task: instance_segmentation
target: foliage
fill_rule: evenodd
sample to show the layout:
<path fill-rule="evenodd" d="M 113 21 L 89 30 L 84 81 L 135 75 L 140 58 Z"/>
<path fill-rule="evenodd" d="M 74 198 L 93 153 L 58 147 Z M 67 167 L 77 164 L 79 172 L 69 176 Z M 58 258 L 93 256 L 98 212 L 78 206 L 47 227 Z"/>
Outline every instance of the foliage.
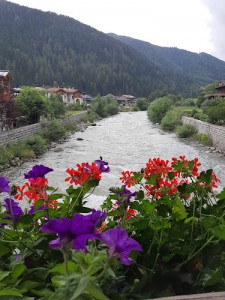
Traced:
<path fill-rule="evenodd" d="M 216 195 L 214 191 L 219 181 L 212 170 L 199 171 L 200 164 L 197 158 L 188 161 L 184 155 L 170 161 L 151 157 L 141 171 L 123 171 L 120 179 L 123 185 L 109 189 L 110 193 L 102 205 L 102 210 L 94 210 L 87 207 L 87 198 L 100 183 L 103 173 L 110 172 L 108 163 L 100 159 L 92 163 L 82 163 L 66 170 L 66 181 L 69 185 L 65 192 L 61 193 L 49 185 L 47 175 L 54 170 L 40 164 L 35 166 L 25 174 L 26 181 L 24 185 L 16 187 L 3 177 L 0 177 L 0 192 L 7 197 L 3 202 L 0 218 L 0 271 L 0 296 L 13 297 L 21 297 L 25 299 L 119 299 L 140 299 L 144 299 L 166 295 L 201 293 L 205 291 L 217 291 L 225 289 L 224 272 L 222 266 L 224 262 L 224 224 L 225 190 Z"/>
<path fill-rule="evenodd" d="M 187 98 L 183 99 L 176 103 L 177 106 L 187 106 L 189 107 L 198 105 L 197 104 L 197 99 L 195 98 Z"/>
<path fill-rule="evenodd" d="M 43 123 L 42 126 L 42 130 L 40 131 L 40 135 L 49 142 L 54 142 L 66 136 L 66 130 L 65 128 L 61 122 L 56 120 L 54 120 L 52 121 L 47 123 Z"/>
<path fill-rule="evenodd" d="M 199 142 L 205 146 L 212 146 L 213 144 L 212 140 L 205 134 L 201 133 L 203 134 L 197 134 L 196 138 Z"/>
<path fill-rule="evenodd" d="M 26 139 L 25 144 L 27 145 L 26 149 L 27 148 L 33 151 L 37 156 L 43 154 L 45 152 L 47 145 L 47 143 L 45 139 L 39 135 L 35 135 Z"/>
<path fill-rule="evenodd" d="M 213 81 L 223 79 L 225 71 L 224 69 L 225 63 L 209 54 L 203 53 L 196 54 L 191 52 L 173 47 L 162 47 L 129 37 L 120 36 L 113 34 L 109 34 L 118 40 L 130 46 L 143 55 L 150 61 L 156 63 L 159 68 L 162 69 L 166 77 L 170 79 L 170 86 L 166 89 L 164 85 L 160 88 L 167 94 L 169 92 L 178 94 L 181 94 L 186 97 L 196 97 L 201 87 Z M 161 93 L 160 97 L 165 96 Z"/>
<path fill-rule="evenodd" d="M 176 133 L 178 137 L 183 138 L 188 138 L 194 136 L 197 132 L 196 128 L 194 126 L 187 124 L 183 124 L 185 125 L 178 126 L 176 129 Z"/>
<path fill-rule="evenodd" d="M 200 120 L 206 122 L 208 121 L 208 119 L 207 115 L 202 112 L 196 112 L 191 116 L 194 118 L 198 120 Z"/>
<path fill-rule="evenodd" d="M 148 99 L 144 98 L 139 98 L 136 100 L 136 104 L 137 110 L 144 111 L 146 111 L 147 110 L 150 103 L 150 101 Z"/>
<path fill-rule="evenodd" d="M 208 94 L 216 94 L 217 92 L 215 88 L 217 85 L 218 87 L 218 81 L 214 81 L 216 82 L 213 82 L 207 85 L 203 88 L 201 90 L 198 96 L 198 98 L 197 102 L 199 107 L 201 107 L 203 103 L 205 100 L 205 96 Z"/>
<path fill-rule="evenodd" d="M 51 104 L 50 113 L 51 118 L 58 118 L 64 116 L 66 112 L 66 108 L 65 105 L 62 100 L 61 96 L 56 94 L 51 94 L 49 100 Z"/>
<path fill-rule="evenodd" d="M 171 97 L 165 96 L 166 97 L 159 98 L 153 101 L 149 106 L 147 112 L 149 119 L 154 123 L 161 123 L 162 118 L 164 117 L 168 110 L 172 107 L 173 103 Z"/>
<path fill-rule="evenodd" d="M 210 123 L 222 125 L 225 123 L 225 102 L 217 106 L 213 106 L 209 107 L 206 109 L 206 113 L 208 117 L 208 120 Z"/>
<path fill-rule="evenodd" d="M 97 30 L 68 17 L 16 5 L 7 1 L 1 0 L 0 5 L 0 42 L 1 53 L 0 60 L 1 69 L 9 69 L 13 74 L 14 79 L 13 84 L 17 85 L 44 86 L 52 86 L 54 81 L 61 87 L 75 87 L 94 95 L 98 93 L 105 96 L 109 91 L 116 95 L 125 93 L 133 95 L 148 96 L 150 91 L 161 87 L 163 82 L 163 86 L 169 86 L 169 77 L 166 78 L 163 72 L 154 62 L 150 62 L 136 51 L 130 47 L 128 47 L 105 34 Z"/>
<path fill-rule="evenodd" d="M 67 106 L 66 105 L 66 109 L 68 112 L 73 111 L 79 111 L 84 110 L 86 109 L 86 105 L 84 102 L 83 104 L 79 105 L 81 104 L 71 104 Z"/>
<path fill-rule="evenodd" d="M 162 117 L 161 124 L 161 128 L 166 131 L 174 131 L 177 126 L 181 125 L 182 121 L 181 122 L 182 116 L 182 110 L 180 110 L 176 108 L 173 109 L 168 111 L 167 112 L 163 118 Z"/>
<path fill-rule="evenodd" d="M 65 137 L 68 131 L 76 131 L 76 127 L 72 125 L 68 124 L 63 125 L 58 121 L 54 120 L 47 123 L 42 124 L 43 127 L 39 134 L 33 136 L 23 140 L 24 141 L 19 141 L 6 146 L 0 146 L 0 163 L 3 168 L 8 165 L 12 165 L 15 158 L 26 159 L 24 160 L 34 158 L 39 155 L 43 153 L 47 149 L 47 145 L 52 142 L 55 142 Z"/>
<path fill-rule="evenodd" d="M 32 124 L 37 123 L 40 121 L 40 117 L 43 116 L 47 116 L 50 111 L 50 107 L 49 102 L 46 98 L 41 92 L 36 89 L 29 87 L 24 87 L 19 95 L 17 96 L 16 101 L 16 105 L 21 115 L 25 117 L 27 124 Z"/>
<path fill-rule="evenodd" d="M 100 117 L 100 118 L 104 118 L 109 116 L 117 114 L 119 111 L 119 107 L 117 102 L 112 95 L 109 95 L 101 97 L 100 95 L 97 95 L 91 102 L 90 106 L 88 108 L 88 117 L 96 119 Z"/>

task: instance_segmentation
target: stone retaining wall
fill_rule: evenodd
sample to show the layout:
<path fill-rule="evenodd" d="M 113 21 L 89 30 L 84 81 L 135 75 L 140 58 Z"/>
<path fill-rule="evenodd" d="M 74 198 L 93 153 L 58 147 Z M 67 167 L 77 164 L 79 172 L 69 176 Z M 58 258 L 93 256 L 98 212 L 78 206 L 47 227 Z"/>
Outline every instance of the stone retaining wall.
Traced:
<path fill-rule="evenodd" d="M 197 130 L 199 134 L 206 134 L 212 141 L 214 147 L 218 150 L 222 152 L 225 152 L 225 127 L 219 126 L 218 126 L 205 122 L 189 117 L 183 116 L 182 119 L 183 124 L 188 124 L 194 126 Z"/>
<path fill-rule="evenodd" d="M 34 124 L 26 126 L 25 126 L 15 129 L 10 130 L 8 131 L 0 132 L 0 147 L 26 138 L 30 136 L 35 135 L 41 129 L 42 125 L 41 123 L 36 123 L 38 124 Z M 76 124 L 80 122 L 83 117 L 88 113 L 84 112 L 77 114 L 64 117 L 61 121 L 64 124 Z"/>

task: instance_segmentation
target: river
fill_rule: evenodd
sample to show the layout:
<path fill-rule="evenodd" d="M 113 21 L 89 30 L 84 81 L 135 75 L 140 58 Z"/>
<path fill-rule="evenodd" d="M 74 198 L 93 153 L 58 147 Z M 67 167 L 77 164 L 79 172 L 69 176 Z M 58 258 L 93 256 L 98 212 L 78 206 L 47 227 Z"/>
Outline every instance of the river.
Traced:
<path fill-rule="evenodd" d="M 108 161 L 111 169 L 110 173 L 104 174 L 101 182 L 90 199 L 92 206 L 97 208 L 108 193 L 108 189 L 112 186 L 121 186 L 119 179 L 122 170 L 131 170 L 138 171 L 143 167 L 149 158 L 159 157 L 165 159 L 170 159 L 174 156 L 185 155 L 189 160 L 198 157 L 202 165 L 203 170 L 211 168 L 214 170 L 221 182 L 221 187 L 225 185 L 225 155 L 218 153 L 210 153 L 206 147 L 200 145 L 196 142 L 191 142 L 187 140 L 181 140 L 176 137 L 175 133 L 164 133 L 158 126 L 154 125 L 148 120 L 146 112 L 125 112 L 117 115 L 97 122 L 97 126 L 90 126 L 83 132 L 77 132 L 71 135 L 69 140 L 58 146 L 58 148 L 50 150 L 33 162 L 29 162 L 18 168 L 14 168 L 4 172 L 3 176 L 7 177 L 13 183 L 20 184 L 24 182 L 23 174 L 29 170 L 36 164 L 43 164 L 54 169 L 54 171 L 48 174 L 49 183 L 51 186 L 58 187 L 61 192 L 69 186 L 64 180 L 67 176 L 65 169 L 75 167 L 77 163 L 86 162 L 91 162 L 102 156 L 104 161 Z"/>

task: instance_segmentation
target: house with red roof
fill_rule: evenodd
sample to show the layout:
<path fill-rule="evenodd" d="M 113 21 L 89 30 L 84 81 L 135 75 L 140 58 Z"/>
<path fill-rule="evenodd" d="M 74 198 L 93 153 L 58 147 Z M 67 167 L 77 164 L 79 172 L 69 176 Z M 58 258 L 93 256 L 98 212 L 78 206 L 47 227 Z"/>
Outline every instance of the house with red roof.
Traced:
<path fill-rule="evenodd" d="M 83 97 L 85 93 L 78 89 L 72 88 L 66 88 L 54 87 L 53 88 L 49 88 L 46 92 L 48 97 L 50 97 L 51 94 L 55 94 L 60 95 L 65 105 L 77 104 L 81 105 L 83 102 Z"/>

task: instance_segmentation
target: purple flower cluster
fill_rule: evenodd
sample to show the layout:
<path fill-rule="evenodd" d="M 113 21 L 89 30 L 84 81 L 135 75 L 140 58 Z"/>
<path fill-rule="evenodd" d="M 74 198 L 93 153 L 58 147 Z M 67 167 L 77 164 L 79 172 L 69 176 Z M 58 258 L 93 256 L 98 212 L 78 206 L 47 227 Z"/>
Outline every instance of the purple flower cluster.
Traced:
<path fill-rule="evenodd" d="M 42 227 L 42 232 L 54 233 L 58 235 L 58 238 L 50 242 L 49 245 L 51 249 L 62 248 L 66 244 L 71 244 L 71 248 L 79 250 L 86 250 L 86 241 L 89 239 L 98 239 L 99 235 L 95 226 L 101 222 L 106 216 L 104 212 L 93 210 L 91 214 L 87 215 L 83 215 L 78 213 L 74 215 L 72 219 L 65 218 L 59 219 L 53 219 L 46 223 Z"/>
<path fill-rule="evenodd" d="M 107 173 L 111 170 L 110 169 L 108 165 L 108 162 L 103 161 L 101 156 L 99 160 L 95 160 L 95 162 L 98 167 L 98 169 L 102 172 Z"/>
<path fill-rule="evenodd" d="M 127 206 L 129 205 L 131 198 L 136 196 L 136 192 L 131 192 L 128 188 L 127 190 L 126 185 L 121 186 L 123 187 L 117 189 L 116 192 L 117 197 L 121 199 L 123 203 Z"/>
<path fill-rule="evenodd" d="M 35 165 L 30 171 L 25 174 L 24 175 L 25 179 L 29 179 L 31 178 L 35 179 L 39 177 L 44 178 L 46 174 L 54 170 L 50 168 L 43 165 Z"/>
<path fill-rule="evenodd" d="M 50 248 L 55 249 L 64 247 L 64 245 L 69 246 L 73 249 L 82 250 L 86 250 L 86 244 L 87 240 L 97 239 L 102 241 L 108 246 L 109 250 L 109 257 L 116 255 L 118 255 L 121 263 L 127 265 L 131 264 L 132 259 L 128 257 L 131 251 L 134 250 L 142 251 L 142 247 L 138 242 L 131 238 L 129 238 L 127 232 L 120 227 L 110 229 L 103 233 L 98 233 L 95 226 L 101 223 L 104 218 L 106 218 L 106 213 L 101 211 L 92 210 L 92 213 L 88 215 L 75 214 L 72 219 L 63 218 L 61 219 L 53 219 L 47 222 L 43 225 L 41 231 L 46 232 L 53 233 L 58 235 L 57 239 L 53 240 L 49 243 Z"/>
<path fill-rule="evenodd" d="M 5 193 L 9 193 L 10 191 L 10 187 L 9 185 L 10 181 L 9 181 L 5 178 L 0 176 L 0 193 L 7 192 Z"/>

